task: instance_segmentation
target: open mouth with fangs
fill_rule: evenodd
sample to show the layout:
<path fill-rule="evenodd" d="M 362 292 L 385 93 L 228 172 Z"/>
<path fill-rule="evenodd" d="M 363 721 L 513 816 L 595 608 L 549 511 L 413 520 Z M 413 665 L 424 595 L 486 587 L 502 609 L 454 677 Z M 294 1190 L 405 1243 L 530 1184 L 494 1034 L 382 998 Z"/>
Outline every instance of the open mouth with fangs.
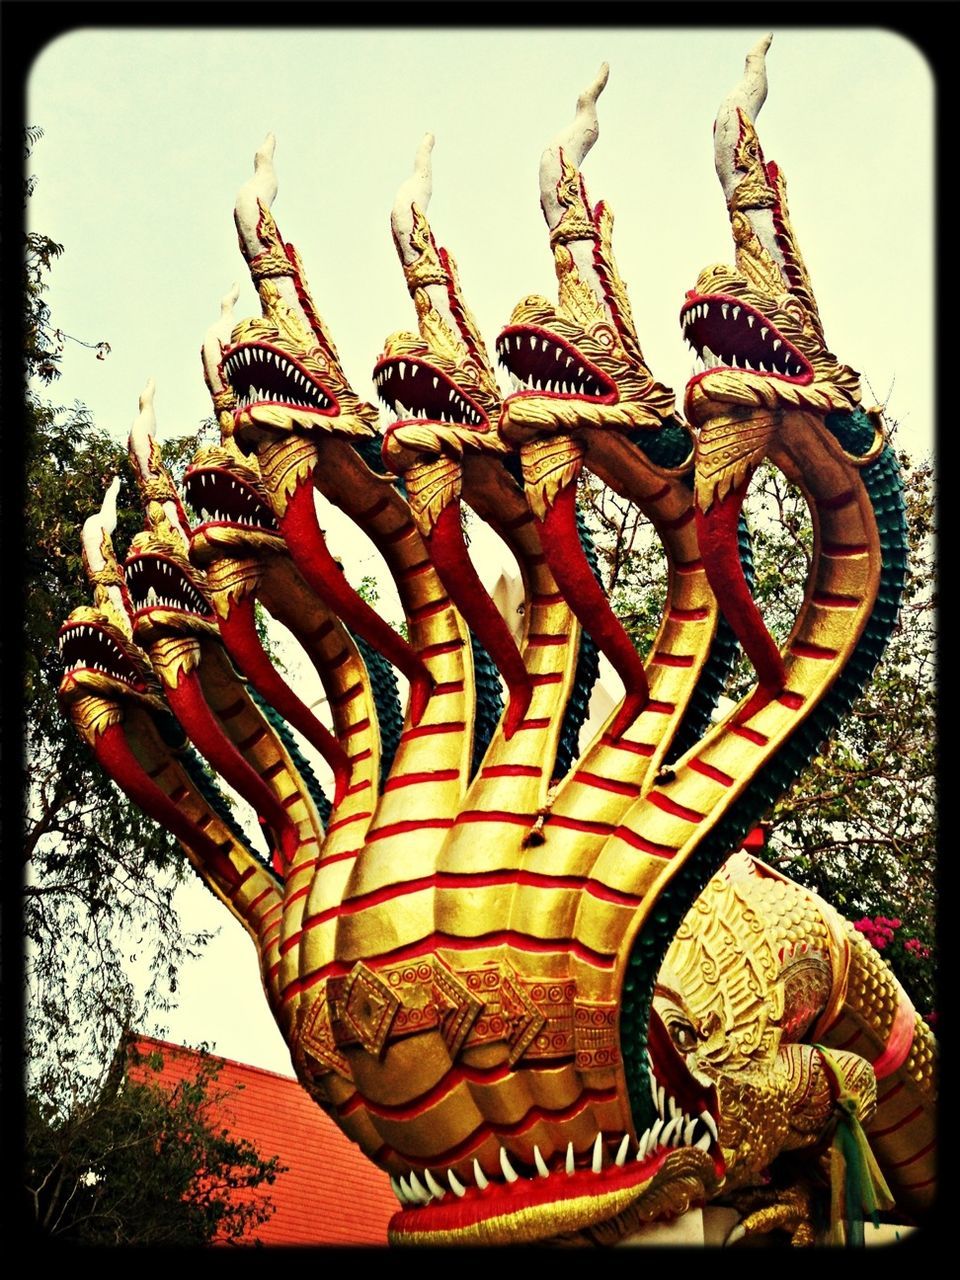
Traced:
<path fill-rule="evenodd" d="M 384 359 L 375 366 L 373 377 L 378 396 L 388 408 L 397 415 L 397 421 L 412 421 L 459 425 L 474 430 L 483 430 L 489 425 L 485 411 L 439 369 L 422 360 L 406 357 Z"/>
<path fill-rule="evenodd" d="M 199 516 L 202 524 L 222 524 L 253 531 L 278 534 L 279 529 L 272 511 L 257 495 L 251 486 L 219 467 L 205 467 L 188 471 L 184 478 L 184 498 Z"/>
<path fill-rule="evenodd" d="M 729 368 L 801 383 L 812 381 L 813 371 L 809 363 L 764 315 L 737 298 L 720 294 L 702 295 L 690 293 L 680 315 L 683 334 L 700 364 L 694 368 L 694 379 L 716 368 Z"/>
<path fill-rule="evenodd" d="M 541 395 L 569 396 L 611 404 L 617 397 L 616 387 L 609 377 L 583 357 L 579 352 L 552 333 L 529 326 L 516 326 L 503 330 L 497 341 L 497 355 L 500 362 L 511 376 L 517 393 L 534 392 Z"/>
<path fill-rule="evenodd" d="M 80 674 L 94 672 L 102 674 L 136 692 L 144 692 L 146 686 L 134 664 L 115 641 L 101 628 L 94 624 L 68 622 L 61 630 L 58 639 L 58 647 L 65 677 L 76 677 Z"/>
<path fill-rule="evenodd" d="M 712 1188 L 726 1170 L 718 1142 L 717 1098 L 714 1087 L 703 1088 L 694 1081 L 660 1025 L 656 1038 L 656 1052 L 665 1064 L 663 1077 L 657 1068 L 651 1076 L 651 1094 L 657 1119 L 640 1135 L 599 1133 L 584 1150 L 575 1150 L 572 1142 L 545 1158 L 535 1143 L 526 1155 L 515 1154 L 499 1145 L 497 1169 L 484 1168 L 477 1158 L 456 1161 L 456 1168 L 418 1166 L 391 1177 L 391 1185 L 402 1207 L 390 1222 L 391 1241 L 426 1242 L 429 1238 L 474 1240 L 486 1243 L 511 1243 L 496 1237 L 503 1215 L 541 1214 L 549 1235 L 550 1224 L 562 1218 L 567 1223 L 583 1209 L 583 1226 L 616 1213 L 638 1200 L 652 1184 L 661 1185 L 676 1172 L 694 1176 Z"/>
<path fill-rule="evenodd" d="M 222 377 L 228 383 L 237 399 L 237 412 L 258 404 L 277 405 L 310 411 L 329 416 L 339 412 L 336 397 L 311 374 L 301 363 L 277 348 L 265 343 L 244 343 L 230 349 L 224 357 L 221 366 Z"/>
<path fill-rule="evenodd" d="M 177 565 L 165 557 L 154 554 L 144 554 L 128 559 L 125 566 L 126 583 L 134 609 L 135 619 L 159 609 L 196 616 L 208 621 L 214 620 L 214 615 L 204 599 Z"/>

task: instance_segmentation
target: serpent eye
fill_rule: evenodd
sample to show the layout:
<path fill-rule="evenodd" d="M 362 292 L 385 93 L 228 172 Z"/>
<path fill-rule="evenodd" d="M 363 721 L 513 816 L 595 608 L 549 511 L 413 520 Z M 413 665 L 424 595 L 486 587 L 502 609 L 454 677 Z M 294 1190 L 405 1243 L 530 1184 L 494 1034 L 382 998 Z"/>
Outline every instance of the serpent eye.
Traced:
<path fill-rule="evenodd" d="M 680 1052 L 686 1054 L 692 1052 L 697 1044 L 697 1035 L 692 1025 L 684 1021 L 671 1020 L 667 1025 L 669 1033 L 674 1044 Z"/>

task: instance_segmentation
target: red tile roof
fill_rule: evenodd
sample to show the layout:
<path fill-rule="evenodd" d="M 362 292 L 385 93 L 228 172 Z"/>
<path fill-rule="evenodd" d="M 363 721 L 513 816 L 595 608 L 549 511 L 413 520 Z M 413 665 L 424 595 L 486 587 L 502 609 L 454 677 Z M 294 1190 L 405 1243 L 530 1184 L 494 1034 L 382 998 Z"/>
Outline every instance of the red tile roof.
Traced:
<path fill-rule="evenodd" d="M 243 1243 L 270 1245 L 386 1245 L 386 1224 L 398 1207 L 386 1174 L 376 1168 L 313 1101 L 297 1081 L 269 1071 L 209 1055 L 219 1067 L 218 1088 L 229 1095 L 220 1103 L 222 1123 L 233 1135 L 253 1143 L 262 1157 L 278 1156 L 287 1170 L 273 1184 L 253 1193 L 268 1197 L 277 1208 L 272 1217 L 244 1237 Z M 194 1078 L 201 1056 L 196 1051 L 140 1035 L 133 1042 L 141 1054 L 161 1053 L 164 1064 L 159 1074 L 130 1064 L 129 1075 L 163 1086 Z"/>

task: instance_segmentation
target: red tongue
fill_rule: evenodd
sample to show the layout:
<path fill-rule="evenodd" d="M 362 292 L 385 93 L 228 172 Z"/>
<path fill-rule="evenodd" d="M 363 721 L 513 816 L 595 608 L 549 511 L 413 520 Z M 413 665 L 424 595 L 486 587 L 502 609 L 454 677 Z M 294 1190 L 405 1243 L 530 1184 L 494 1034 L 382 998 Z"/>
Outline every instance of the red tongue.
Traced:
<path fill-rule="evenodd" d="M 282 534 L 298 567 L 312 588 L 328 607 L 340 617 L 346 626 L 369 643 L 406 676 L 410 683 L 410 712 L 413 725 L 418 725 L 425 710 L 433 685 L 432 677 L 414 650 L 354 591 L 327 547 L 317 523 L 312 479 L 308 478 L 299 483 L 289 498 L 286 511 L 279 521 Z"/>
<path fill-rule="evenodd" d="M 503 723 L 504 737 L 509 740 L 526 715 L 532 695 L 532 686 L 525 666 L 507 625 L 480 581 L 464 543 L 458 502 L 452 502 L 443 508 L 427 541 L 432 561 L 446 590 L 506 681 L 509 700 Z"/>
<path fill-rule="evenodd" d="M 198 829 L 148 775 L 131 749 L 121 724 L 113 724 L 94 738 L 93 748 L 98 761 L 107 773 L 138 807 L 163 826 L 197 855 L 207 871 L 218 878 L 223 889 L 228 892 L 236 890 L 240 884 L 240 874 L 228 857 L 211 839 Z"/>
<path fill-rule="evenodd" d="M 299 835 L 282 804 L 225 734 L 206 702 L 197 672 L 182 672 L 176 687 L 165 689 L 167 699 L 176 717 L 199 751 L 235 790 L 244 797 L 270 826 L 279 842 L 285 865 L 291 864 L 299 844 Z"/>
<path fill-rule="evenodd" d="M 742 724 L 781 692 L 786 684 L 785 668 L 778 648 L 768 630 L 746 582 L 738 547 L 738 520 L 749 480 L 731 491 L 722 499 L 715 500 L 707 514 L 696 507 L 696 518 L 699 547 L 707 576 L 720 608 L 757 671 L 758 687 L 745 707 L 737 714 L 736 723 Z"/>
<path fill-rule="evenodd" d="M 264 650 L 256 630 L 254 602 L 250 595 L 232 603 L 227 616 L 218 620 L 221 635 L 229 653 L 263 698 L 316 747 L 333 771 L 335 784 L 334 809 L 339 804 L 349 783 L 350 773 L 349 758 L 336 738 L 316 717 L 282 678 Z"/>
<path fill-rule="evenodd" d="M 577 528 L 575 483 L 561 490 L 541 523 L 541 540 L 547 561 L 560 590 L 582 626 L 609 660 L 624 683 L 626 696 L 609 730 L 611 738 L 619 738 L 641 712 L 649 699 L 647 681 L 641 658 L 612 608 L 606 595 L 597 581 L 583 551 Z"/>

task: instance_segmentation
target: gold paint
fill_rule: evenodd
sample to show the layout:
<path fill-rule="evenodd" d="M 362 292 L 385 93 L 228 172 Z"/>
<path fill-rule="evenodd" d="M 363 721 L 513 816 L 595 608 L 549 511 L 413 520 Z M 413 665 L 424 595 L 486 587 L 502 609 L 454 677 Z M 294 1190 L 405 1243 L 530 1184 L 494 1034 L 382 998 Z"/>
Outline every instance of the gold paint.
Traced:
<path fill-rule="evenodd" d="M 442 510 L 460 497 L 462 475 L 460 464 L 449 457 L 441 456 L 434 461 L 418 463 L 405 472 L 405 484 L 412 515 L 421 534 L 426 537 L 431 533 Z"/>
<path fill-rule="evenodd" d="M 543 520 L 562 489 L 575 482 L 582 465 L 584 451 L 581 445 L 566 435 L 527 443 L 521 449 L 521 462 L 526 493 L 531 510 L 538 519 Z"/>
<path fill-rule="evenodd" d="M 695 491 L 698 508 L 705 513 L 709 511 L 714 501 L 722 501 L 731 490 L 738 488 L 766 455 L 771 436 L 776 427 L 775 416 L 751 414 L 748 418 L 726 417 L 712 417 L 703 427 L 698 437 L 695 452 Z"/>

